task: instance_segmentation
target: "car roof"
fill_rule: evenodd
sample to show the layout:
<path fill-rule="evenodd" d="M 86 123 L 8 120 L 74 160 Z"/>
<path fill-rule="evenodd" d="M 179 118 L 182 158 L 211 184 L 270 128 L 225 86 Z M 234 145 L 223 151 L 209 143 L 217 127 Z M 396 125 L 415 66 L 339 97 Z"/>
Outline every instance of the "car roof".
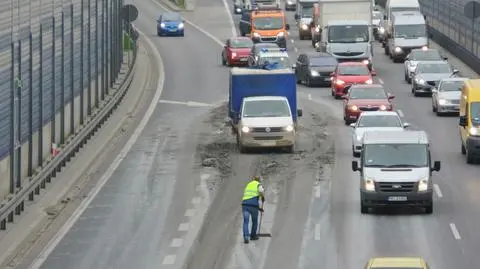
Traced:
<path fill-rule="evenodd" d="M 453 77 L 451 78 L 445 78 L 441 79 L 442 82 L 455 81 L 465 81 L 469 79 L 470 78 L 462 77 Z"/>
<path fill-rule="evenodd" d="M 255 43 L 254 46 L 255 48 L 268 47 L 280 47 L 277 44 L 273 43 Z"/>
<path fill-rule="evenodd" d="M 364 63 L 360 62 L 342 62 L 337 65 L 341 66 L 367 66 Z"/>
<path fill-rule="evenodd" d="M 360 117 L 377 116 L 395 116 L 400 117 L 398 113 L 399 112 L 393 111 L 363 111 L 360 115 Z"/>
<path fill-rule="evenodd" d="M 364 144 L 428 144 L 428 137 L 425 131 L 406 131 L 400 133 L 396 131 L 376 131 L 374 132 L 369 132 L 364 135 L 363 140 Z"/>
<path fill-rule="evenodd" d="M 256 69 L 246 68 L 234 67 L 230 69 L 231 74 L 234 75 L 257 75 L 261 74 L 263 75 L 282 74 L 294 74 L 294 72 L 291 68 L 277 69 L 272 70 Z"/>
<path fill-rule="evenodd" d="M 395 14 L 394 21 L 395 19 L 394 24 L 397 25 L 405 25 L 424 24 L 425 20 L 423 16 L 420 12 L 413 12 L 409 13 L 405 12 L 402 12 L 398 14 Z"/>
<path fill-rule="evenodd" d="M 289 56 L 287 52 L 277 51 L 279 52 L 273 51 L 275 52 L 264 52 L 260 51 L 258 54 L 259 57 L 284 57 L 288 58 Z"/>
<path fill-rule="evenodd" d="M 373 269 L 377 267 L 380 268 L 386 268 L 384 267 L 393 268 L 424 268 L 425 266 L 425 262 L 423 258 L 417 257 L 384 257 L 380 258 L 375 258 L 371 259 L 370 264 L 371 268 Z M 408 133 L 410 132 L 396 132 L 396 134 L 401 134 Z"/>
<path fill-rule="evenodd" d="M 384 89 L 384 86 L 381 84 L 352 84 L 350 89 L 361 88 L 375 88 Z"/>
<path fill-rule="evenodd" d="M 448 62 L 440 60 L 436 60 L 438 61 L 418 61 L 418 63 L 419 65 L 424 64 L 448 64 Z"/>
<path fill-rule="evenodd" d="M 368 22 L 364 20 L 330 20 L 332 21 L 328 21 L 328 25 L 333 26 L 340 26 L 357 25 L 368 25 Z"/>
<path fill-rule="evenodd" d="M 236 36 L 232 37 L 231 36 L 230 40 L 252 40 L 248 37 Z"/>
<path fill-rule="evenodd" d="M 305 52 L 307 53 L 303 53 L 309 58 L 313 58 L 328 57 L 337 59 L 334 56 L 328 53 L 324 52 Z"/>
<path fill-rule="evenodd" d="M 250 96 L 252 97 L 248 97 L 242 98 L 246 101 L 256 101 L 273 100 L 287 100 L 287 98 L 283 96 Z"/>
<path fill-rule="evenodd" d="M 411 52 L 430 52 L 432 51 L 440 53 L 437 49 L 427 48 L 429 49 L 412 49 Z"/>

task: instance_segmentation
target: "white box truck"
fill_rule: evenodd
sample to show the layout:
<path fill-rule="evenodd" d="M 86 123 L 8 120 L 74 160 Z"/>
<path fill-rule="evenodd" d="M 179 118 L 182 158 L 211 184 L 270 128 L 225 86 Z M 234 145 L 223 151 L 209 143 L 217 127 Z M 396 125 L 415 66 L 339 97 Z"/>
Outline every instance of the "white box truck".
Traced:
<path fill-rule="evenodd" d="M 368 65 L 371 70 L 372 66 L 372 57 L 373 53 L 372 46 L 373 39 L 372 28 L 372 17 L 373 9 L 371 0 L 320 0 L 314 7 L 314 17 L 313 19 L 315 26 L 312 30 L 312 44 L 319 51 L 330 53 L 340 62 L 349 61 L 358 61 L 363 62 Z"/>

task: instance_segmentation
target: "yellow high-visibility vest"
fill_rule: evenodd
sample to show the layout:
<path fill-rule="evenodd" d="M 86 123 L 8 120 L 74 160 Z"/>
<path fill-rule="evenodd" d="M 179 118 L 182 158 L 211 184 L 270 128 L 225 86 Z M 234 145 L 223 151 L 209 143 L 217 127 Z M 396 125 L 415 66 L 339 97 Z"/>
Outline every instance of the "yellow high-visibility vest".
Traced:
<path fill-rule="evenodd" d="M 243 200 L 247 200 L 256 197 L 258 197 L 260 194 L 258 189 L 260 184 L 258 181 L 254 180 L 250 181 L 245 188 L 243 198 Z"/>

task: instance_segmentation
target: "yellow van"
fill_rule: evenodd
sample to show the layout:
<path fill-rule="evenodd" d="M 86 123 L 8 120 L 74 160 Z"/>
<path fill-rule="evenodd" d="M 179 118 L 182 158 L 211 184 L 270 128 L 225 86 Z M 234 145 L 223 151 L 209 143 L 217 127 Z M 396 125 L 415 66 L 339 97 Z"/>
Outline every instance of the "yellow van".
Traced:
<path fill-rule="evenodd" d="M 387 268 L 392 269 L 396 268 L 401 269 L 429 269 L 428 265 L 424 259 L 420 257 L 379 257 L 370 259 L 368 263 L 365 265 L 364 269 L 382 269 Z"/>
<path fill-rule="evenodd" d="M 462 90 L 460 101 L 459 120 L 459 126 L 461 141 L 461 150 L 462 154 L 466 155 L 466 160 L 468 164 L 473 163 L 475 159 L 480 158 L 480 79 L 471 79 L 465 81 L 465 84 Z"/>

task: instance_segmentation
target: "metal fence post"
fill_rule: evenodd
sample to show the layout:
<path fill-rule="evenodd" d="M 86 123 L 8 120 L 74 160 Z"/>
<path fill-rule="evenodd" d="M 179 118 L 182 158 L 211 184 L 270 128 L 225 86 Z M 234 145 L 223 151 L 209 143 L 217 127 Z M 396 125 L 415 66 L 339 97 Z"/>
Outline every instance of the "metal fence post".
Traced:
<path fill-rule="evenodd" d="M 40 58 L 39 65 L 39 112 L 38 110 L 39 118 L 38 143 L 37 147 L 38 151 L 37 165 L 42 168 L 43 162 L 43 25 L 40 21 L 39 38 L 39 60 Z"/>
<path fill-rule="evenodd" d="M 116 52 L 116 45 L 114 39 L 115 41 L 117 36 L 116 29 L 116 19 L 114 7 L 116 1 L 109 1 L 110 3 L 110 9 L 109 7 L 110 13 L 110 19 L 109 17 L 110 25 L 110 36 L 109 40 L 110 48 L 109 52 L 110 60 L 110 80 L 109 87 L 113 87 L 115 80 L 115 74 L 117 66 L 116 65 L 116 61 L 117 57 Z"/>
<path fill-rule="evenodd" d="M 60 100 L 61 104 L 60 105 L 60 144 L 64 145 L 65 139 L 65 16 L 64 11 L 62 6 L 61 19 L 61 72 L 61 79 Z"/>
<path fill-rule="evenodd" d="M 101 80 L 100 79 L 99 74 L 100 76 L 99 63 L 99 34 L 99 26 L 98 1 L 100 0 L 95 0 L 95 8 L 96 12 L 95 17 L 95 30 L 96 28 L 95 35 L 96 35 L 95 40 L 95 79 L 96 83 L 95 87 L 95 107 L 98 108 L 99 104 L 99 98 L 100 86 L 99 84 Z"/>
<path fill-rule="evenodd" d="M 11 76 L 11 87 L 10 110 L 10 152 L 10 192 L 12 195 L 15 191 L 16 169 L 16 159 L 15 142 L 16 138 L 15 125 L 16 124 L 15 119 L 16 108 L 15 105 L 16 94 L 15 75 L 15 44 L 12 40 L 10 49 L 11 51 L 11 64 L 10 68 Z"/>
<path fill-rule="evenodd" d="M 74 48 L 75 50 L 74 41 L 74 7 L 73 2 L 70 7 L 70 16 L 71 27 L 70 43 L 71 41 L 70 49 L 71 47 L 70 54 L 70 92 L 71 96 L 70 107 L 70 125 L 69 132 L 72 136 L 75 132 L 75 103 L 74 80 L 75 69 L 74 62 Z M 83 46 L 81 49 L 83 50 Z"/>
<path fill-rule="evenodd" d="M 88 24 L 87 28 L 88 38 L 87 46 L 88 62 L 87 68 L 88 78 L 88 83 L 87 102 L 87 115 L 90 116 L 92 112 L 92 71 L 91 64 L 92 66 L 91 47 L 91 40 L 93 40 L 91 32 L 91 0 L 88 0 L 88 10 L 87 14 L 88 18 Z"/>
<path fill-rule="evenodd" d="M 16 134 L 15 138 L 16 164 L 16 169 L 15 167 L 16 172 L 15 179 L 17 188 L 21 188 L 21 171 L 22 149 L 21 145 L 22 139 L 22 130 L 21 126 L 22 118 L 21 112 L 22 102 L 22 90 L 23 86 L 22 75 L 22 42 L 21 38 L 18 42 L 18 54 L 17 58 L 18 64 L 18 71 L 15 88 L 16 88 L 16 110 L 15 108 L 16 118 L 15 116 L 16 122 L 15 126 Z"/>
<path fill-rule="evenodd" d="M 80 63 L 81 61 L 80 70 L 80 113 L 79 124 L 82 125 L 84 124 L 84 92 L 85 88 L 84 81 L 84 1 L 81 1 L 81 26 L 80 30 L 81 34 L 80 39 Z"/>
<path fill-rule="evenodd" d="M 55 16 L 53 13 L 52 18 L 52 60 L 51 58 L 52 64 L 52 71 L 51 76 L 52 80 L 51 99 L 51 117 L 50 121 L 51 131 L 51 144 L 55 144 L 56 142 L 56 84 L 55 80 L 56 72 L 56 63 L 55 59 L 56 53 L 56 23 Z"/>
<path fill-rule="evenodd" d="M 101 7 L 102 12 L 101 19 L 101 30 L 102 28 L 101 35 L 102 36 L 101 43 L 101 74 L 102 78 L 101 81 L 101 100 L 104 100 L 105 96 L 105 91 L 106 77 L 107 73 L 106 66 L 105 44 L 107 41 L 106 37 L 105 24 L 105 0 L 102 0 Z"/>
<path fill-rule="evenodd" d="M 27 173 L 27 177 L 31 177 L 33 173 L 33 89 L 33 36 L 31 31 L 29 37 L 29 91 L 28 95 L 29 100 L 28 115 L 28 154 Z"/>

